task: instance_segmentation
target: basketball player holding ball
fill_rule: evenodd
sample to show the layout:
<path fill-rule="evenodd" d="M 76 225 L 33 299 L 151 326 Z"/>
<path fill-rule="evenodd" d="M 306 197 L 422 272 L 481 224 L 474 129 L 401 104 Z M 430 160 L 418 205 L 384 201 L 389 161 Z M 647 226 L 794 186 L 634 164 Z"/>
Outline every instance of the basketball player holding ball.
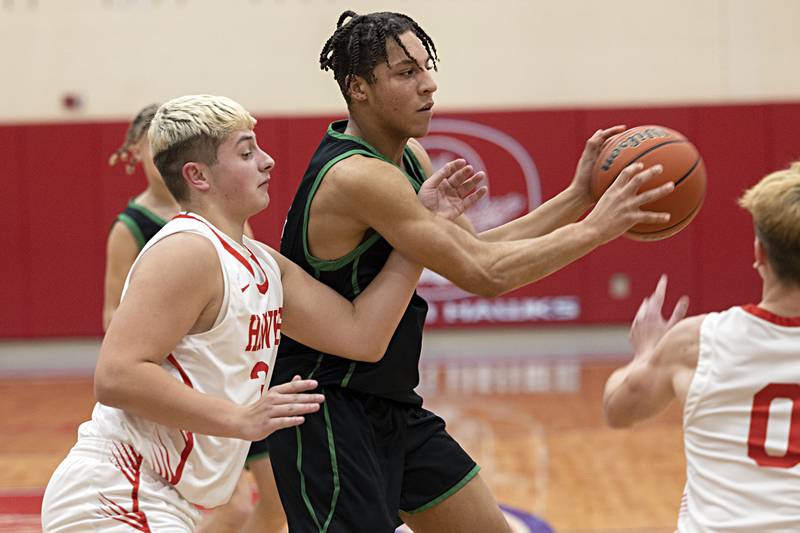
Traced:
<path fill-rule="evenodd" d="M 437 85 L 432 75 L 439 60 L 432 40 L 413 19 L 398 13 L 357 14 L 347 10 L 340 16 L 333 35 L 323 45 L 319 66 L 332 72 L 348 108 L 348 119 L 330 124 L 309 164 L 289 212 L 282 239 L 281 252 L 349 300 L 370 285 L 393 248 L 471 292 L 492 298 L 551 274 L 639 224 L 667 223 L 669 214 L 640 210 L 640 206 L 664 197 L 674 189 L 671 181 L 646 191 L 639 190 L 660 174 L 662 167 L 636 163 L 625 168 L 592 209 L 591 170 L 606 139 L 623 131 L 622 126 L 598 131 L 588 140 L 571 186 L 529 214 L 478 235 L 463 215 L 451 221 L 418 208 L 415 192 L 432 172 L 431 160 L 416 138 L 424 136 L 429 128 Z M 278 381 L 296 374 L 317 379 L 327 400 L 319 413 L 307 416 L 303 428 L 274 433 L 269 440 L 274 473 L 291 531 L 307 531 L 392 533 L 402 519 L 417 533 L 496 533 L 510 530 L 474 461 L 445 430 L 444 420 L 422 407 L 422 398 L 416 394 L 421 337 L 428 304 L 414 294 L 386 352 L 375 362 L 358 362 L 313 349 L 286 336 L 280 345 L 275 371 Z M 448 164 L 455 174 L 475 172 L 462 159 Z"/>

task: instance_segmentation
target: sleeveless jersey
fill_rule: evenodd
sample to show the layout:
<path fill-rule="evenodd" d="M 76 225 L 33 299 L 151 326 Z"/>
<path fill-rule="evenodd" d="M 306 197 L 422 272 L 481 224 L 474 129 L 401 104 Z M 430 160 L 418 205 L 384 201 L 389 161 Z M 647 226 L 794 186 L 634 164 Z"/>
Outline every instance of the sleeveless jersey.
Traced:
<path fill-rule="evenodd" d="M 281 242 L 281 253 L 300 266 L 307 272 L 351 301 L 374 279 L 384 265 L 392 250 L 391 245 L 377 233 L 369 230 L 359 245 L 347 255 L 335 260 L 324 260 L 314 257 L 309 250 L 307 227 L 311 202 L 327 172 L 335 163 L 354 155 L 376 158 L 395 165 L 362 139 L 343 134 L 348 121 L 339 121 L 331 124 L 312 158 L 295 196 L 287 217 Z M 357 362 L 330 354 L 324 354 L 285 336 L 280 347 L 276 367 L 276 381 L 288 381 L 296 374 L 316 379 L 322 385 L 339 386 L 406 403 L 421 404 L 421 399 L 413 390 L 419 382 L 418 366 L 423 328 L 428 304 L 415 292 L 394 334 L 383 358 L 377 363 Z M 414 189 L 418 191 L 425 178 L 424 172 L 410 148 L 406 147 L 403 156 L 403 170 Z M 335 316 L 330 324 L 335 328 Z"/>
<path fill-rule="evenodd" d="M 132 234 L 136 240 L 140 251 L 145 245 L 167 222 L 155 213 L 131 200 L 124 211 L 117 216 L 116 220 L 124 224 Z"/>
<path fill-rule="evenodd" d="M 687 466 L 687 480 L 678 523 L 678 531 L 684 533 L 714 532 L 739 533 L 800 532 L 800 377 L 800 318 L 783 318 L 751 304 L 708 315 L 701 326 L 697 368 L 688 392 L 684 409 L 684 435 Z"/>
<path fill-rule="evenodd" d="M 245 236 L 243 247 L 196 214 L 186 213 L 175 217 L 146 246 L 131 269 L 132 273 L 141 257 L 155 244 L 175 233 L 188 232 L 202 235 L 212 242 L 218 254 L 224 281 L 224 300 L 214 326 L 207 331 L 183 337 L 161 366 L 176 379 L 202 393 L 229 399 L 239 404 L 249 404 L 256 401 L 269 383 L 280 335 L 283 296 L 279 266 L 265 249 Z M 142 462 L 176 489 L 189 502 L 206 507 L 215 507 L 228 501 L 241 474 L 250 442 L 237 439 L 202 435 L 161 425 L 118 409 L 97 403 L 91 419 L 80 427 L 79 437 L 98 437 L 115 441 L 120 463 L 132 457 Z"/>

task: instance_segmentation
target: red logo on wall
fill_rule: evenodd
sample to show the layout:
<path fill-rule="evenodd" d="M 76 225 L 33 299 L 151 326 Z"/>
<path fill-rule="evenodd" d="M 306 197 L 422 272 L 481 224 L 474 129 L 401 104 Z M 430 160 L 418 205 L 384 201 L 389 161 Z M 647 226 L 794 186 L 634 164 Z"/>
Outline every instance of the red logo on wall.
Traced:
<path fill-rule="evenodd" d="M 512 136 L 493 127 L 471 120 L 441 118 L 432 120 L 428 135 L 420 140 L 430 156 L 435 170 L 454 159 L 463 158 L 478 171 L 486 171 L 488 194 L 466 214 L 478 233 L 504 224 L 536 208 L 541 202 L 541 189 L 539 176 L 534 160 L 524 146 Z M 562 320 L 573 320 L 579 316 L 579 306 L 576 297 L 521 298 L 503 297 L 491 300 L 481 299 L 457 287 L 438 274 L 426 269 L 422 274 L 417 291 L 430 305 L 427 322 L 431 325 L 457 325 L 498 322 L 503 323 Z"/>

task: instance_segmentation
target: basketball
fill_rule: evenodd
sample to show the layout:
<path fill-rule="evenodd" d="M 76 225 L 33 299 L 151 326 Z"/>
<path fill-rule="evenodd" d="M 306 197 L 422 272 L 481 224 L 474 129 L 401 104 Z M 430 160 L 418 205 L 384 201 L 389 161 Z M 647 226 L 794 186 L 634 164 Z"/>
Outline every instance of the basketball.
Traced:
<path fill-rule="evenodd" d="M 602 149 L 592 171 L 591 193 L 597 201 L 625 167 L 635 162 L 642 162 L 646 168 L 656 164 L 663 165 L 663 172 L 644 185 L 642 191 L 657 187 L 669 181 L 675 182 L 675 189 L 665 197 L 640 207 L 644 211 L 667 212 L 671 214 L 670 220 L 662 224 L 638 224 L 625 233 L 627 238 L 644 241 L 664 239 L 677 233 L 687 226 L 698 213 L 703 202 L 706 189 L 706 173 L 703 160 L 695 146 L 681 133 L 663 126 L 647 125 L 632 128 L 608 139 Z"/>

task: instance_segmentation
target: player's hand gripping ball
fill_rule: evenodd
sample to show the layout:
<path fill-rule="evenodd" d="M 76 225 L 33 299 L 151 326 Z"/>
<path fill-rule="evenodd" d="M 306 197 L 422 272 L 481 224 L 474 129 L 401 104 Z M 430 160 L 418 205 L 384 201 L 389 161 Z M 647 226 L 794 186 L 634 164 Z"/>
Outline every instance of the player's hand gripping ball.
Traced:
<path fill-rule="evenodd" d="M 642 211 L 668 212 L 672 215 L 668 222 L 661 224 L 639 224 L 630 229 L 624 236 L 636 240 L 659 240 L 672 236 L 687 226 L 699 211 L 705 197 L 706 185 L 706 173 L 703 159 L 693 144 L 679 132 L 658 125 L 646 125 L 632 128 L 609 139 L 602 148 L 592 172 L 592 195 L 597 201 L 625 167 L 635 162 L 641 162 L 647 167 L 657 164 L 663 165 L 663 172 L 643 186 L 642 191 L 660 186 L 668 181 L 675 182 L 675 189 L 665 197 L 641 206 Z"/>

